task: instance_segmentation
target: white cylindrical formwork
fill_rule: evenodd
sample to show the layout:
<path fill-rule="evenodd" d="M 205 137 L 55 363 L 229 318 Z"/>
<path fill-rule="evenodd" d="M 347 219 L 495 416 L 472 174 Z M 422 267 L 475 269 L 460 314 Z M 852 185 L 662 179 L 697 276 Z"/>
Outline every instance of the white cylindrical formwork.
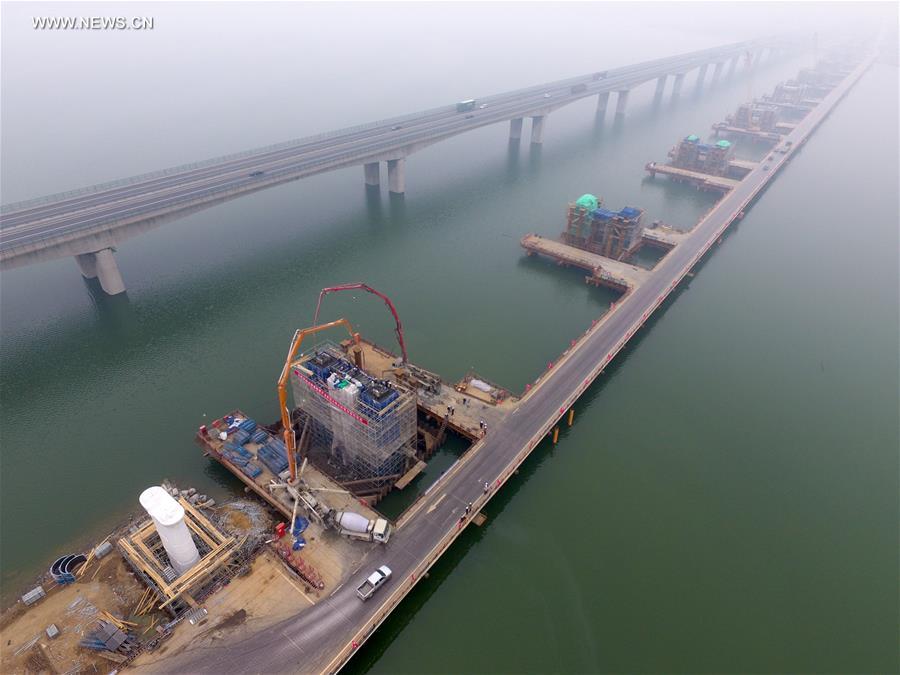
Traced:
<path fill-rule="evenodd" d="M 153 520 L 162 543 L 173 567 L 178 574 L 182 574 L 199 561 L 200 556 L 189 530 L 184 520 L 185 513 L 184 508 L 163 488 L 156 485 L 145 490 L 140 496 L 139 500 L 142 506 Z"/>

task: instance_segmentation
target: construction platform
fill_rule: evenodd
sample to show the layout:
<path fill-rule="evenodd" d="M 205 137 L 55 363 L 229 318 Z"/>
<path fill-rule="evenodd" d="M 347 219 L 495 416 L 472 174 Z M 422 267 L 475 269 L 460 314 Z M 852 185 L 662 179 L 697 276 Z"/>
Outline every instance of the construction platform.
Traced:
<path fill-rule="evenodd" d="M 644 245 L 656 247 L 668 251 L 680 244 L 689 233 L 663 225 L 659 225 L 652 229 L 645 229 L 642 234 L 642 241 Z"/>
<path fill-rule="evenodd" d="M 362 358 L 367 370 L 378 373 L 388 380 L 414 388 L 417 394 L 417 405 L 420 413 L 437 425 L 436 433 L 429 434 L 437 441 L 441 440 L 441 426 L 471 441 L 475 441 L 482 436 L 482 420 L 490 428 L 515 409 L 520 399 L 507 390 L 474 373 L 469 373 L 459 382 L 454 385 L 445 382 L 437 375 L 420 367 L 408 363 L 398 367 L 398 356 L 364 339 L 360 339 L 358 344 L 362 351 Z M 341 342 L 341 348 L 348 352 L 354 345 L 349 339 Z"/>
<path fill-rule="evenodd" d="M 228 432 L 230 426 L 233 431 L 235 421 L 251 419 L 239 409 L 230 414 L 212 422 L 204 433 L 202 429 L 195 435 L 195 442 L 203 449 L 205 454 L 216 461 L 242 481 L 255 493 L 287 519 L 292 518 L 296 497 L 286 488 L 284 472 L 274 473 L 269 466 L 261 462 L 256 463 L 259 474 L 250 476 L 236 459 L 230 459 L 226 448 L 229 438 L 221 439 L 218 434 Z M 347 510 L 356 510 L 369 519 L 382 517 L 364 502 L 359 500 L 348 491 L 313 466 L 309 465 L 305 468 L 302 476 L 306 489 L 317 494 L 327 495 L 317 499 L 336 511 Z M 243 445 L 248 451 L 257 454 L 266 443 L 249 441 Z M 270 440 L 279 438 L 279 434 L 266 430 Z"/>
<path fill-rule="evenodd" d="M 730 169 L 737 169 L 745 175 L 757 167 L 758 163 L 750 160 L 730 159 L 729 163 Z"/>
<path fill-rule="evenodd" d="M 225 535 L 183 497 L 179 497 L 178 502 L 184 509 L 185 514 L 184 521 L 194 536 L 195 542 L 199 543 L 200 560 L 186 573 L 178 576 L 171 567 L 161 539 L 153 520 L 149 518 L 134 532 L 119 539 L 117 545 L 122 555 L 131 567 L 155 593 L 160 603 L 158 609 L 169 611 L 174 616 L 188 607 L 198 607 L 196 597 L 201 593 L 230 567 L 243 542 L 232 536 Z"/>
<path fill-rule="evenodd" d="M 722 133 L 740 136 L 758 140 L 773 142 L 779 142 L 782 137 L 780 133 L 758 130 L 746 129 L 730 125 L 726 123 L 715 123 L 712 128 L 716 136 Z"/>
<path fill-rule="evenodd" d="M 605 286 L 626 293 L 645 281 L 650 272 L 637 266 L 608 258 L 550 239 L 533 234 L 529 234 L 522 238 L 521 243 L 528 255 L 541 255 L 551 258 L 561 265 L 570 265 L 589 271 L 590 275 L 585 279 L 588 283 Z"/>
<path fill-rule="evenodd" d="M 741 182 L 738 180 L 702 173 L 665 164 L 659 164 L 655 162 L 651 162 L 645 165 L 645 169 L 653 178 L 657 173 L 666 175 L 674 180 L 691 184 L 699 189 L 719 192 L 724 194 L 735 188 Z"/>
<path fill-rule="evenodd" d="M 799 103 L 793 103 L 764 99 L 763 102 L 767 105 L 769 105 L 797 116 L 804 116 L 816 107 L 817 102 L 812 100 L 808 101 L 803 101 Z"/>

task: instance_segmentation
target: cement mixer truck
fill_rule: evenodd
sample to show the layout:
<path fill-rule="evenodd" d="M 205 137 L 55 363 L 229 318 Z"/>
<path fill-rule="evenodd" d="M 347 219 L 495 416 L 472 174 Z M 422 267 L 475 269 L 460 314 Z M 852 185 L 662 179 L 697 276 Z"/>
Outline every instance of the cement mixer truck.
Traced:
<path fill-rule="evenodd" d="M 392 529 L 387 520 L 382 518 L 370 520 L 359 514 L 351 511 L 338 511 L 334 517 L 334 522 L 341 535 L 360 540 L 387 543 L 390 537 Z"/>

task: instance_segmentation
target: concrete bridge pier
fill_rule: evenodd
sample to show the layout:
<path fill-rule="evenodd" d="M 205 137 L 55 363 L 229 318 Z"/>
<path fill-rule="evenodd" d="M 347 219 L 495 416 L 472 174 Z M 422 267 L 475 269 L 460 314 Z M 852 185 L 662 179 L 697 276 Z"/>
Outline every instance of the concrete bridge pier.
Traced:
<path fill-rule="evenodd" d="M 713 75 L 713 82 L 717 82 L 719 79 L 725 62 L 716 62 L 715 65 Z"/>
<path fill-rule="evenodd" d="M 708 64 L 703 64 L 700 68 L 698 73 L 697 82 L 697 87 L 702 86 L 706 77 L 708 70 Z"/>
<path fill-rule="evenodd" d="M 523 123 L 523 118 L 515 118 L 510 120 L 509 140 L 518 140 L 521 138 Z"/>
<path fill-rule="evenodd" d="M 739 59 L 737 55 L 731 58 L 728 75 L 729 77 L 733 75 L 736 69 Z"/>
<path fill-rule="evenodd" d="M 125 285 L 115 260 L 112 249 L 107 248 L 93 253 L 81 254 L 75 256 L 77 262 L 83 276 L 88 279 L 97 278 L 103 291 L 109 295 L 115 295 L 125 292 Z"/>
<path fill-rule="evenodd" d="M 380 162 L 365 163 L 364 166 L 365 184 L 368 186 L 380 186 Z"/>
<path fill-rule="evenodd" d="M 626 109 L 630 90 L 623 90 L 618 92 L 617 91 L 616 117 L 624 117 Z"/>
<path fill-rule="evenodd" d="M 658 99 L 662 97 L 665 87 L 667 80 L 668 75 L 664 75 L 658 78 L 656 87 L 654 97 Z"/>
<path fill-rule="evenodd" d="M 601 119 L 605 116 L 608 105 L 609 98 L 610 92 L 603 92 L 598 95 L 596 116 Z"/>
<path fill-rule="evenodd" d="M 685 73 L 676 73 L 673 84 L 672 96 L 675 97 L 679 96 L 681 92 L 685 75 Z"/>
<path fill-rule="evenodd" d="M 532 116 L 531 137 L 531 143 L 537 145 L 542 144 L 544 127 L 545 116 Z"/>
<path fill-rule="evenodd" d="M 388 170 L 388 174 L 389 192 L 396 194 L 405 194 L 405 159 L 401 158 L 400 159 L 388 160 L 387 164 Z"/>

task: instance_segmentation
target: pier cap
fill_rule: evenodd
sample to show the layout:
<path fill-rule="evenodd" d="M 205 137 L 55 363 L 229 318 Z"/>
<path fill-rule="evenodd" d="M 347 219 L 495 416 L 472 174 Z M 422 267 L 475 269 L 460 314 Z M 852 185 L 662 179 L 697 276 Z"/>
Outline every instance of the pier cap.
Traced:
<path fill-rule="evenodd" d="M 153 519 L 162 525 L 167 526 L 176 524 L 184 519 L 185 513 L 184 508 L 163 488 L 159 486 L 154 486 L 142 491 L 139 500 L 141 505 Z"/>

